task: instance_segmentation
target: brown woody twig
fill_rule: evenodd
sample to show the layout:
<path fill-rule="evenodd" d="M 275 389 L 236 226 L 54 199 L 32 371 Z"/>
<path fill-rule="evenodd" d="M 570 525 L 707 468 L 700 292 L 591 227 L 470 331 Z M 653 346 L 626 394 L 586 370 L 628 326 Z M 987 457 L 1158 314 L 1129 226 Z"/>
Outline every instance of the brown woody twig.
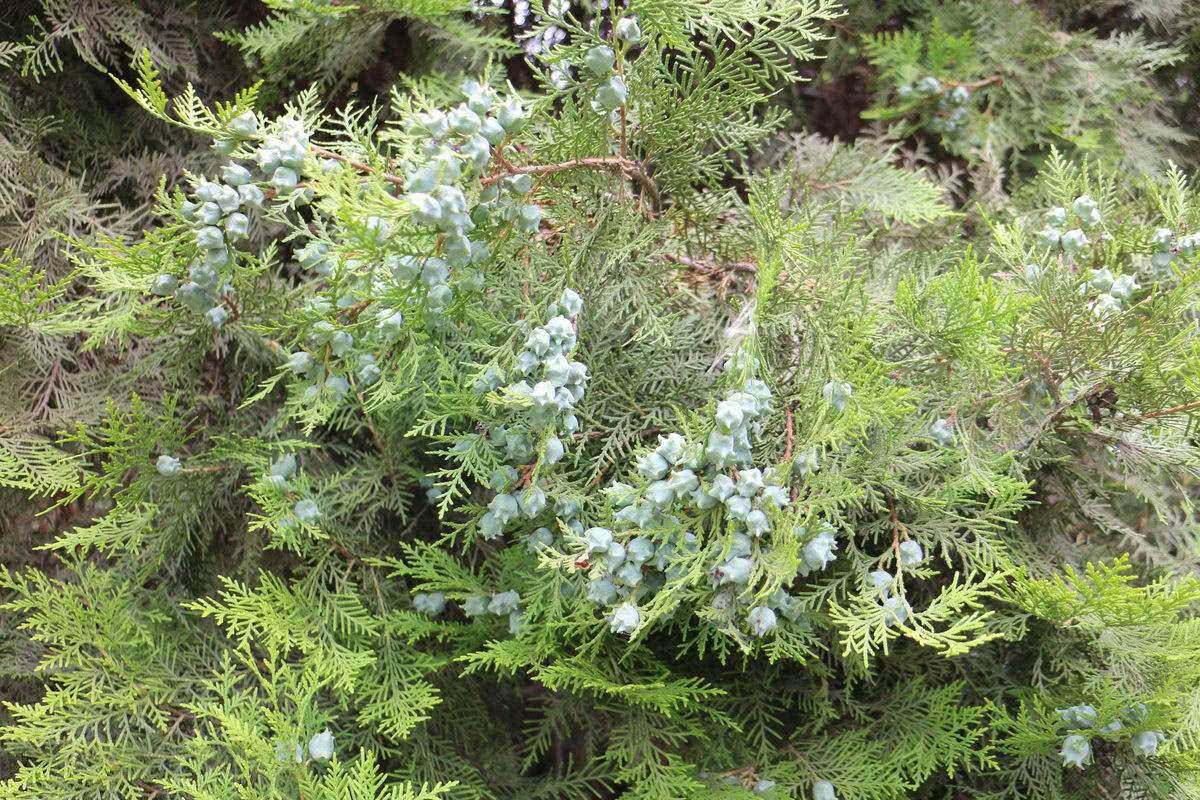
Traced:
<path fill-rule="evenodd" d="M 1200 400 L 1191 402 L 1147 413 L 1140 415 L 1144 418 L 1153 418 L 1192 411 L 1200 409 Z"/>
<path fill-rule="evenodd" d="M 486 186 L 513 174 L 524 174 L 545 175 L 573 169 L 583 168 L 619 171 L 636 180 L 650 196 L 655 209 L 662 208 L 662 197 L 657 187 L 639 162 L 625 157 L 587 157 L 546 165 L 513 166 L 505 164 L 505 171 L 484 177 L 480 184 Z M 383 180 L 401 187 L 406 181 L 401 177 L 380 171 L 366 163 L 311 144 L 309 149 L 316 155 L 345 163 L 359 171 L 368 174 L 378 174 Z"/>
<path fill-rule="evenodd" d="M 629 177 L 638 181 L 646 193 L 650 195 L 653 206 L 657 209 L 662 207 L 661 194 L 641 163 L 630 158 L 619 157 L 591 157 L 579 158 L 553 164 L 516 166 L 510 168 L 506 171 L 487 176 L 480 181 L 482 185 L 487 186 L 513 174 L 547 175 L 575 169 L 590 169 L 622 172 Z"/>
<path fill-rule="evenodd" d="M 316 155 L 345 163 L 357 170 L 369 174 L 379 174 L 385 181 L 402 187 L 406 181 L 401 177 L 380 171 L 363 162 L 358 161 L 321 147 L 310 145 L 310 150 Z"/>
<path fill-rule="evenodd" d="M 714 273 L 725 271 L 737 271 L 751 273 L 757 273 L 757 266 L 750 262 L 734 262 L 725 264 L 715 265 L 685 256 L 673 254 L 666 254 L 661 257 L 666 261 L 679 264 L 701 272 Z"/>

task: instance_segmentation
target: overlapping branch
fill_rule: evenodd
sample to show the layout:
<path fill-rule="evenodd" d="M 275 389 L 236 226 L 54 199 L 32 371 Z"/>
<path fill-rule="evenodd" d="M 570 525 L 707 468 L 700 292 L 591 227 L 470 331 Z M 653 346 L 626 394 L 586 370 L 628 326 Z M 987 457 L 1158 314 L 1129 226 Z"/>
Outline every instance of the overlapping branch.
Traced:
<path fill-rule="evenodd" d="M 552 164 L 508 166 L 502 171 L 481 178 L 481 185 L 487 186 L 509 176 L 518 174 L 547 175 L 575 169 L 587 169 L 619 172 L 636 181 L 651 199 L 653 207 L 657 209 L 662 207 L 661 193 L 641 163 L 632 159 L 620 157 L 585 157 Z M 402 187 L 405 181 L 402 177 L 379 170 L 366 163 L 318 146 L 310 146 L 311 152 L 318 156 L 335 160 L 348 165 L 362 173 L 379 175 L 384 181 Z"/>

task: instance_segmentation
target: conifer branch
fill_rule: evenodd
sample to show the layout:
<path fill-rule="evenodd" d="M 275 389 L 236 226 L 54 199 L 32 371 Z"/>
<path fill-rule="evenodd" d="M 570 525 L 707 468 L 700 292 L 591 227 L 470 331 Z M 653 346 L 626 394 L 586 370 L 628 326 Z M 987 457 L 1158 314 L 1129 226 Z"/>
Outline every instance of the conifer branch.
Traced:
<path fill-rule="evenodd" d="M 397 478 L 396 471 L 392 456 L 385 443 L 378 429 L 371 418 L 371 412 L 366 408 L 361 390 L 356 380 L 354 384 L 355 394 L 358 400 L 365 424 L 380 455 L 384 460 L 391 483 L 394 487 Z"/>
<path fill-rule="evenodd" d="M 564 56 L 580 79 L 561 92 L 504 69 L 511 41 L 431 4 L 375 4 L 367 15 L 283 2 L 261 23 L 228 37 L 270 82 L 274 119 L 251 89 L 211 108 L 203 98 L 237 82 L 197 75 L 178 99 L 157 78 L 180 69 L 174 41 L 151 49 L 122 86 L 150 115 L 212 138 L 221 165 L 181 143 L 176 165 L 131 156 L 111 169 L 100 136 L 54 137 L 78 170 L 40 169 L 38 87 L 0 88 L 18 168 L 0 175 L 0 196 L 22 199 L 0 218 L 24 240 L 72 233 L 66 257 L 36 243 L 0 260 L 0 348 L 0 488 L 18 536 L 0 536 L 0 669 L 43 689 L 0 720 L 0 739 L 21 743 L 20 762 L 0 779 L 0 795 L 75 800 L 131 790 L 151 800 L 286 791 L 293 800 L 444 800 L 496 793 L 563 798 L 755 796 L 892 799 L 912 792 L 1058 798 L 1064 788 L 1118 786 L 1141 795 L 1186 779 L 1200 725 L 1184 713 L 1200 680 L 1196 527 L 1184 524 L 1200 454 L 1193 430 L 1200 408 L 1163 377 L 1196 372 L 1190 309 L 1200 192 L 1183 169 L 1155 166 L 1185 131 L 1152 105 L 1179 55 L 1162 33 L 1047 31 L 1039 4 L 975 1 L 951 33 L 916 10 L 910 28 L 867 37 L 879 118 L 898 127 L 866 131 L 860 102 L 845 103 L 853 144 L 778 128 L 793 103 L 838 101 L 840 74 L 815 93 L 802 87 L 813 45 L 833 27 L 861 38 L 835 0 L 693 2 L 573 4 Z M 319 89 L 291 92 L 298 78 L 341 94 L 381 45 L 385 16 L 433 29 L 424 63 L 462 66 L 466 81 L 396 75 L 395 117 L 417 119 L 402 167 L 378 116 L 357 106 L 331 112 Z M 50 45 L 140 39 L 138 16 L 82 20 Z M 588 93 L 636 68 L 623 102 L 600 114 Z M 153 184 L 167 189 L 115 222 L 104 206 Z M 1138 286 L 1127 256 L 1150 243 L 1155 276 Z M 1052 654 L 1036 674 L 994 666 L 1032 651 Z M 10 64 L 41 37 L 26 28 L 0 54 Z M 1031 191 L 1013 192 L 996 158 L 1015 163 Z M 1078 166 L 1051 145 L 1085 148 L 1095 162 Z M 723 301 L 730 291 L 749 292 L 739 316 Z M 679 213 L 647 226 L 664 197 Z M 945 661 L 993 640 L 984 658 Z M 994 209 L 985 226 L 956 209 Z M 526 96 L 495 96 L 507 76 Z M 396 197 L 414 213 L 395 220 Z"/>
<path fill-rule="evenodd" d="M 951 88 L 962 87 L 972 91 L 985 86 L 996 84 L 1001 84 L 1005 81 L 1001 75 L 995 74 L 985 78 L 973 81 L 959 81 L 947 79 L 942 82 Z"/>
<path fill-rule="evenodd" d="M 839 188 L 846 188 L 852 185 L 852 181 L 847 180 L 831 182 L 822 182 L 806 180 L 803 185 L 811 189 L 822 190 L 829 190 Z"/>
<path fill-rule="evenodd" d="M 794 440 L 794 421 L 792 412 L 789 404 L 785 403 L 783 407 L 785 418 L 785 446 L 782 460 L 786 463 L 791 461 L 793 452 Z"/>
<path fill-rule="evenodd" d="M 1144 418 L 1154 418 L 1176 414 L 1189 412 L 1195 410 L 1200 410 L 1200 401 L 1194 401 L 1155 411 L 1140 415 Z"/>
<path fill-rule="evenodd" d="M 32 418 L 36 420 L 47 410 L 55 389 L 58 376 L 61 365 L 61 358 L 55 358 L 52 364 L 42 392 L 37 403 L 31 411 Z"/>
<path fill-rule="evenodd" d="M 751 262 L 733 262 L 715 265 L 701 260 L 678 254 L 663 254 L 663 260 L 681 265 L 697 271 L 713 274 L 729 271 L 757 273 L 757 265 Z"/>
<path fill-rule="evenodd" d="M 609 157 L 584 157 L 552 164 L 516 166 L 509 167 L 506 171 L 493 174 L 481 179 L 481 184 L 487 186 L 513 174 L 548 175 L 575 169 L 587 169 L 613 171 L 619 171 L 636 180 L 650 196 L 654 209 L 662 209 L 662 197 L 654 182 L 645 171 L 643 164 L 632 159 L 616 156 Z"/>
<path fill-rule="evenodd" d="M 896 563 L 896 570 L 898 574 L 902 569 L 902 564 L 900 552 L 901 533 L 906 540 L 908 536 L 905 526 L 900 522 L 895 501 L 890 493 L 885 493 L 885 497 L 889 513 L 893 536 L 892 541 L 892 549 Z"/>
<path fill-rule="evenodd" d="M 310 151 L 319 156 L 344 163 L 361 172 L 369 174 L 378 174 L 382 179 L 391 184 L 403 187 L 405 183 L 404 179 L 398 176 L 378 170 L 368 164 L 315 145 L 310 145 Z"/>
<path fill-rule="evenodd" d="M 642 164 L 626 157 L 586 157 L 553 164 L 516 166 L 505 163 L 505 170 L 482 178 L 480 182 L 481 186 L 488 186 L 508 176 L 517 174 L 548 175 L 573 169 L 589 169 L 619 171 L 636 180 L 650 196 L 655 210 L 662 208 L 662 199 L 660 191 L 646 172 Z M 315 145 L 310 145 L 310 151 L 319 156 L 332 159 L 348 165 L 358 171 L 368 174 L 377 174 L 384 180 L 394 185 L 403 187 L 406 181 L 401 177 L 381 171 L 365 163 Z"/>

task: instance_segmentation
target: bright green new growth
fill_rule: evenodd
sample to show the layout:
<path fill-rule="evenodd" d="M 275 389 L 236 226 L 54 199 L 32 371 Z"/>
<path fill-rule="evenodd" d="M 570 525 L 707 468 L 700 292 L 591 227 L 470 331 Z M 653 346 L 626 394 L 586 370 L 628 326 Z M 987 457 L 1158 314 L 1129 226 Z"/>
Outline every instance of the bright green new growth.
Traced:
<path fill-rule="evenodd" d="M 0 482 L 13 509 L 35 501 L 63 521 L 0 573 L 0 655 L 14 685 L 0 715 L 0 800 L 143 797 L 452 800 L 459 798 L 1001 798 L 1188 797 L 1200 792 L 1200 585 L 1193 503 L 1200 462 L 1192 421 L 1200 407 L 1196 329 L 1200 189 L 1171 163 L 1130 176 L 1145 151 L 1082 147 L 1078 159 L 1052 149 L 1028 179 L 953 209 L 938 175 L 907 165 L 895 130 L 845 144 L 790 131 L 776 92 L 798 82 L 841 10 L 825 0 L 696 4 L 634 0 L 597 21 L 570 12 L 552 22 L 567 33 L 530 92 L 517 92 L 477 56 L 510 49 L 462 20 L 459 3 L 418 4 L 412 25 L 440 26 L 468 77 L 408 81 L 386 109 L 323 109 L 318 89 L 297 93 L 277 116 L 261 112 L 258 86 L 211 105 L 191 86 L 169 94 L 148 52 L 121 88 L 150 116 L 214 144 L 206 168 L 156 192 L 155 224 L 138 235 L 70 237 L 68 271 L 16 250 L 0 259 L 0 328 L 18 371 L 49 356 L 65 385 L 33 414 L 0 421 Z M 872 37 L 866 49 L 884 81 L 910 96 L 876 112 L 955 139 L 965 159 L 994 165 L 995 146 L 1023 165 L 1031 142 L 974 116 L 975 91 L 996 92 L 977 39 L 933 22 L 927 31 Z M 268 21 L 227 38 L 266 66 L 332 58 L 390 9 L 279 1 Z M 320 71 L 330 91 L 359 69 Z M 535 33 L 552 25 L 549 4 L 536 4 Z"/>

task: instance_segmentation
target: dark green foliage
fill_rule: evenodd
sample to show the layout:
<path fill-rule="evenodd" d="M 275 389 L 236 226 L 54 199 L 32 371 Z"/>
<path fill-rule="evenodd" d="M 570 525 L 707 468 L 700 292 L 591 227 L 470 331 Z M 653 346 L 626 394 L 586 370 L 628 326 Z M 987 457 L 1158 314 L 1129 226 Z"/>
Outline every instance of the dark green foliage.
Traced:
<path fill-rule="evenodd" d="M 1196 527 L 1200 190 L 1191 176 L 1182 72 L 1195 57 L 1187 19 L 1166 4 L 867 3 L 631 0 L 626 9 L 532 2 L 526 24 L 487 2 L 369 2 L 76 6 L 46 1 L 23 6 L 0 56 L 0 236 L 0 800 L 99 798 L 578 798 L 1060 798 L 1200 796 L 1200 528 Z M 538 59 L 518 60 L 512 32 L 565 40 Z M 852 140 L 833 140 L 822 108 L 836 101 L 853 120 Z"/>

